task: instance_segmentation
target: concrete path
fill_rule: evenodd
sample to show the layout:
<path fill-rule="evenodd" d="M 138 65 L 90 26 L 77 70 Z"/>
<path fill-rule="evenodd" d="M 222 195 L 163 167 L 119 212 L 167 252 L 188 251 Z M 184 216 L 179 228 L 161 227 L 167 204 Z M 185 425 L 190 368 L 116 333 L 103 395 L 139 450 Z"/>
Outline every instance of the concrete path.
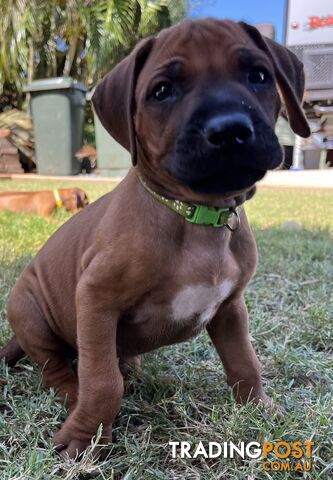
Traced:
<path fill-rule="evenodd" d="M 32 180 L 39 180 L 52 181 L 56 180 L 63 181 L 69 181 L 74 182 L 72 181 L 95 182 L 115 182 L 117 183 L 123 178 L 119 177 L 108 177 L 100 176 L 96 174 L 86 175 L 81 174 L 79 175 L 67 175 L 61 176 L 41 175 L 33 173 L 27 173 L 23 174 L 0 174 L 0 179 Z"/>
<path fill-rule="evenodd" d="M 258 187 L 262 186 L 265 187 L 300 188 L 325 189 L 333 189 L 333 167 L 328 169 L 314 170 L 301 170 L 299 171 L 283 170 L 268 172 L 262 181 L 258 183 Z"/>
<path fill-rule="evenodd" d="M 333 189 L 333 168 L 328 169 L 293 171 L 287 170 L 283 170 L 268 172 L 262 181 L 258 183 L 258 187 L 297 188 Z M 24 180 L 49 180 L 72 181 L 113 182 L 119 182 L 122 178 L 102 177 L 95 175 L 58 176 L 46 176 L 35 174 L 11 174 L 13 175 L 0 174 L 0 178 L 8 178 Z"/>

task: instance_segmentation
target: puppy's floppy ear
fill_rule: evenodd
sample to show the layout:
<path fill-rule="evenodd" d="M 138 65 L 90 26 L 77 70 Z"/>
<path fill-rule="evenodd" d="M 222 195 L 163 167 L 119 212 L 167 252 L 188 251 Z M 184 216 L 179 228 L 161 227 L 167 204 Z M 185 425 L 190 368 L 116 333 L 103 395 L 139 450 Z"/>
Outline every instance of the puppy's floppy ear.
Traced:
<path fill-rule="evenodd" d="M 150 52 L 154 42 L 154 37 L 150 37 L 140 42 L 135 49 L 110 72 L 102 80 L 96 87 L 92 100 L 94 108 L 104 128 L 110 133 L 112 137 L 131 153 L 132 161 L 133 165 L 136 165 L 137 157 L 136 136 L 134 123 L 135 99 L 135 89 L 138 76 Z"/>
<path fill-rule="evenodd" d="M 262 36 L 256 28 L 244 22 L 239 22 L 240 25 L 246 32 L 260 49 L 266 52 L 273 64 L 277 81 L 286 106 L 289 122 L 292 129 L 295 133 L 304 138 L 310 135 L 311 131 L 301 106 L 304 93 L 305 78 L 304 75 L 303 65 L 293 53 L 286 48 L 280 45 L 274 41 Z"/>
<path fill-rule="evenodd" d="M 88 198 L 86 194 L 83 190 L 79 189 L 77 189 L 75 193 L 76 195 L 76 199 L 77 207 L 78 209 L 83 208 L 89 204 L 89 202 Z"/>

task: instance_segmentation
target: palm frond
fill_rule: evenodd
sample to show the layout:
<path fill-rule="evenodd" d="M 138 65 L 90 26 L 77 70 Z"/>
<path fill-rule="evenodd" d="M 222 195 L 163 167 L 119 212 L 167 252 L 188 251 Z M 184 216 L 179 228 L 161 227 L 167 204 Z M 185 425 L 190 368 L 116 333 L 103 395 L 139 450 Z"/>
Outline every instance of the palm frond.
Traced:
<path fill-rule="evenodd" d="M 15 85 L 16 91 L 21 91 L 29 71 L 29 78 L 45 77 L 62 73 L 66 75 L 80 75 L 79 79 L 89 83 L 94 82 L 108 69 L 126 55 L 140 38 L 152 34 L 177 21 L 185 15 L 187 0 L 18 0 L 0 0 L 0 88 L 6 84 Z M 59 39 L 68 46 L 67 50 L 59 52 L 57 45 Z"/>

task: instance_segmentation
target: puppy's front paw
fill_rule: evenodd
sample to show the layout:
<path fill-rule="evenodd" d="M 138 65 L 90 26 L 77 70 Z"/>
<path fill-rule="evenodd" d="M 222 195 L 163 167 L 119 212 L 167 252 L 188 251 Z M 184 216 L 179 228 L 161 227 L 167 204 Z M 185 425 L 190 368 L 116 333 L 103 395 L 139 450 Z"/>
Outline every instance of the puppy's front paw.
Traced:
<path fill-rule="evenodd" d="M 254 397 L 252 401 L 257 404 L 259 405 L 263 405 L 267 407 L 272 408 L 274 404 L 272 398 L 263 392 L 259 395 Z"/>
<path fill-rule="evenodd" d="M 88 442 L 76 439 L 71 439 L 73 440 L 68 439 L 67 441 L 63 439 L 59 441 L 57 434 L 54 437 L 54 442 L 56 451 L 65 459 L 68 458 L 73 459 L 77 459 L 86 449 L 90 443 L 88 440 Z"/>
<path fill-rule="evenodd" d="M 274 415 L 275 415 L 279 417 L 284 417 L 286 413 L 285 409 L 274 401 L 273 399 L 264 393 L 261 397 L 254 400 L 256 404 L 261 405 L 262 405 L 266 408 Z"/>
<path fill-rule="evenodd" d="M 98 444 L 94 444 L 93 440 L 96 435 L 85 432 L 82 430 L 78 430 L 72 427 L 66 421 L 61 429 L 54 435 L 53 442 L 55 446 L 55 450 L 64 458 L 77 459 L 88 447 L 92 446 L 90 453 L 96 458 L 105 454 L 105 447 L 107 443 L 111 442 L 111 428 L 103 430 L 103 433 Z"/>

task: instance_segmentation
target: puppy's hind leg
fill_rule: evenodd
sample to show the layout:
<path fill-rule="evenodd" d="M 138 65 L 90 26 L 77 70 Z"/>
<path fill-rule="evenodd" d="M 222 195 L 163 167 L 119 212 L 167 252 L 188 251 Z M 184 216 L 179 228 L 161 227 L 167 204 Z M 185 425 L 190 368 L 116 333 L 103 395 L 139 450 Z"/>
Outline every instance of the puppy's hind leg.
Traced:
<path fill-rule="evenodd" d="M 119 361 L 119 368 L 124 378 L 124 379 L 128 379 L 133 372 L 134 374 L 134 372 L 140 376 L 142 374 L 141 361 L 141 355 L 138 355 L 134 356 L 120 356 Z"/>
<path fill-rule="evenodd" d="M 13 367 L 19 360 L 25 356 L 25 352 L 23 350 L 20 346 L 17 340 L 17 337 L 14 335 L 9 341 L 0 351 L 0 360 L 4 359 L 8 366 Z"/>
<path fill-rule="evenodd" d="M 75 406 L 77 398 L 78 386 L 77 377 L 69 361 L 66 357 L 66 345 L 53 333 L 33 296 L 23 289 L 21 289 L 18 283 L 12 292 L 7 309 L 8 320 L 15 334 L 17 345 L 34 361 L 38 364 L 42 371 L 43 385 L 47 388 L 53 387 L 58 395 L 63 398 L 67 397 L 67 405 L 70 410 Z"/>

